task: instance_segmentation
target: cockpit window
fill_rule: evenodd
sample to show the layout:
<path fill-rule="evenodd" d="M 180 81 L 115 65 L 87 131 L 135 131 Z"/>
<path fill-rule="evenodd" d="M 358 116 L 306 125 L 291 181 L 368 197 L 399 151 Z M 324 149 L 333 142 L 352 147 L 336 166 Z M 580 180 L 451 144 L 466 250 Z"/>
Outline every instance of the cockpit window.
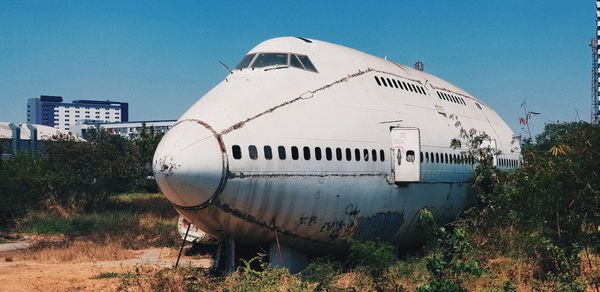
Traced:
<path fill-rule="evenodd" d="M 296 55 L 292 54 L 291 57 L 290 61 L 290 65 L 293 67 L 298 67 L 296 68 L 304 69 L 304 68 L 302 64 L 298 59 Z"/>
<path fill-rule="evenodd" d="M 259 68 L 268 66 L 279 65 L 287 66 L 288 64 L 288 54 L 282 53 L 260 53 L 256 58 L 256 59 L 252 65 L 252 67 Z"/>
<path fill-rule="evenodd" d="M 250 63 L 253 59 L 255 55 L 256 54 L 249 54 L 245 56 L 244 57 L 235 68 L 236 69 L 242 69 L 248 67 Z"/>
<path fill-rule="evenodd" d="M 244 57 L 235 68 L 240 70 L 248 67 L 259 68 L 273 66 L 279 66 L 275 68 L 268 68 L 264 70 L 286 68 L 292 67 L 313 72 L 318 72 L 310 60 L 307 55 L 299 55 L 291 53 L 254 53 L 244 56 Z"/>
<path fill-rule="evenodd" d="M 309 56 L 304 55 L 300 55 L 298 56 L 300 60 L 304 66 L 307 70 L 317 72 L 316 68 L 314 66 L 308 57 Z"/>

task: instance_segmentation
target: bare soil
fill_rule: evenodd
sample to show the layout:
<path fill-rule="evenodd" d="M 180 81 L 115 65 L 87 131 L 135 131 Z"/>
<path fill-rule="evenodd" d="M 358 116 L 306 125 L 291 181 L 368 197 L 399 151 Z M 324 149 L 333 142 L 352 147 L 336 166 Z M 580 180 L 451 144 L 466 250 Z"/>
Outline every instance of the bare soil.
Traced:
<path fill-rule="evenodd" d="M 0 252 L 0 291 L 116 291 L 122 281 L 118 277 L 106 278 L 93 278 L 102 274 L 111 273 L 122 273 L 133 272 L 136 267 L 147 269 L 159 269 L 174 266 L 178 250 L 171 248 L 156 248 L 140 250 L 117 250 L 112 246 L 97 246 L 91 242 L 79 242 L 68 245 L 62 245 L 60 249 L 55 246 L 46 246 L 15 251 Z M 183 256 L 179 266 L 209 267 L 211 263 L 210 259 L 196 259 Z M 99 250 L 89 255 L 70 256 L 74 253 L 89 251 L 91 249 L 81 247 L 87 244 Z M 94 260 L 101 257 L 103 260 Z M 101 253 L 104 256 L 98 257 Z"/>

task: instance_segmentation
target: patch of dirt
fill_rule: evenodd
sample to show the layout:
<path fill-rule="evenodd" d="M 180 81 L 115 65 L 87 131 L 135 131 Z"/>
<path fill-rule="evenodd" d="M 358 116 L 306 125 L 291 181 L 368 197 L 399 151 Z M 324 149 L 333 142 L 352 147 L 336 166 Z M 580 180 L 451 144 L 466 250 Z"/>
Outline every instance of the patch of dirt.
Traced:
<path fill-rule="evenodd" d="M 128 250 L 134 257 L 123 260 L 56 263 L 49 263 L 40 259 L 34 260 L 28 260 L 17 257 L 13 258 L 6 253 L 0 253 L 0 291 L 115 291 L 121 283 L 119 277 L 95 279 L 93 277 L 106 273 L 124 273 L 134 271 L 137 266 L 146 269 L 158 269 L 174 266 L 178 250 L 167 248 L 155 248 L 135 251 Z M 179 266 L 208 267 L 212 264 L 210 259 L 192 259 L 188 257 L 182 257 Z M 56 251 L 60 254 L 65 251 Z"/>

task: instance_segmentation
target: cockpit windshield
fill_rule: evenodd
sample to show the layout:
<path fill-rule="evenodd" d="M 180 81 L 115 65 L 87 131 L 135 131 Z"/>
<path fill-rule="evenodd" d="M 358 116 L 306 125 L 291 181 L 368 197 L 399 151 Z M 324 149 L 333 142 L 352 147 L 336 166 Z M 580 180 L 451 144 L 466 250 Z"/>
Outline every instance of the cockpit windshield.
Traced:
<path fill-rule="evenodd" d="M 272 66 L 279 66 L 279 68 L 288 68 L 292 67 L 314 72 L 318 72 L 317 70 L 310 60 L 307 55 L 301 55 L 286 53 L 254 53 L 244 56 L 244 57 L 235 68 L 240 70 L 249 67 L 256 68 L 260 68 Z"/>
<path fill-rule="evenodd" d="M 288 62 L 288 56 L 290 55 L 283 53 L 260 53 L 252 65 L 252 67 L 258 68 L 276 65 L 280 65 L 287 66 Z"/>
<path fill-rule="evenodd" d="M 255 55 L 256 54 L 249 54 L 245 56 L 244 57 L 238 64 L 235 68 L 236 69 L 242 69 L 248 67 L 250 63 L 253 59 Z"/>

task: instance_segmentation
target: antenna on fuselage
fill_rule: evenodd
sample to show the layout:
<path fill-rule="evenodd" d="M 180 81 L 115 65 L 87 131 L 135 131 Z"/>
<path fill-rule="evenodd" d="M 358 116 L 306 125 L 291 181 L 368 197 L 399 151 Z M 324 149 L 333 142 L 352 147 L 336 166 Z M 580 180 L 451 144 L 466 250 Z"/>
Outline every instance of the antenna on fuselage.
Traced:
<path fill-rule="evenodd" d="M 219 60 L 218 61 L 219 63 L 225 67 L 227 71 L 231 74 L 233 73 L 231 69 L 225 64 Z"/>

